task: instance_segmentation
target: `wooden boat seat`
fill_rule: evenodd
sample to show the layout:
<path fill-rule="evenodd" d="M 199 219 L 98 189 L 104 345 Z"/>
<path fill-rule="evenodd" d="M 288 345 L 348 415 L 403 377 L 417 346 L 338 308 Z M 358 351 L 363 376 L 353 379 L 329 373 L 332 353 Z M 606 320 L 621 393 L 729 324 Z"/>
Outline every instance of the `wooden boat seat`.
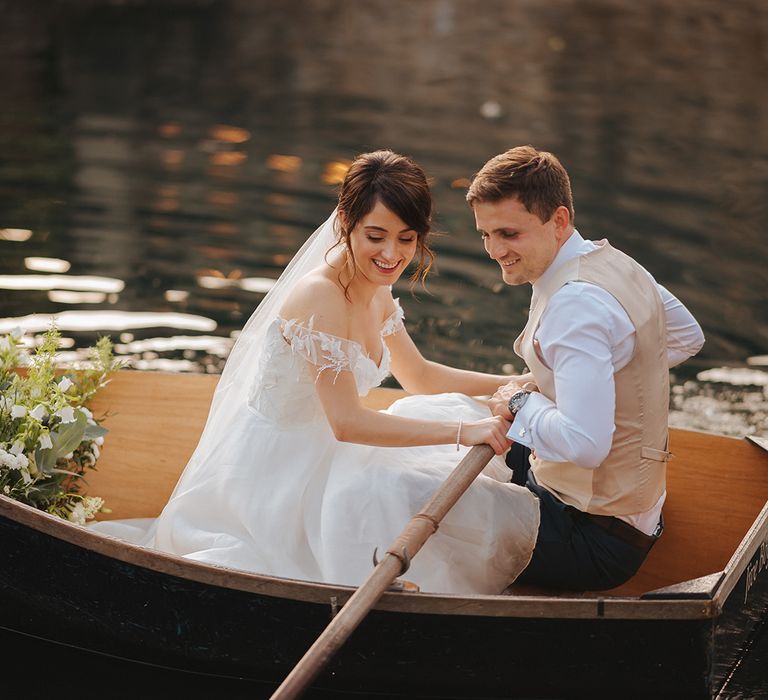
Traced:
<path fill-rule="evenodd" d="M 668 468 L 668 497 L 664 508 L 666 531 L 636 576 L 628 583 L 612 591 L 583 595 L 618 596 L 634 595 L 721 571 L 768 499 L 768 472 L 756 455 L 759 448 L 745 440 L 682 430 L 671 430 L 670 446 L 673 456 Z M 164 506 L 200 435 L 218 377 L 124 371 L 117 374 L 108 386 L 98 394 L 92 406 L 96 416 L 105 416 L 104 425 L 110 429 L 97 470 L 87 476 L 88 493 L 104 497 L 111 513 L 99 516 L 105 518 L 155 517 Z M 393 389 L 378 389 L 366 399 L 369 406 L 380 410 L 404 393 Z M 514 585 L 506 592 L 518 595 L 558 595 L 556 591 Z"/>

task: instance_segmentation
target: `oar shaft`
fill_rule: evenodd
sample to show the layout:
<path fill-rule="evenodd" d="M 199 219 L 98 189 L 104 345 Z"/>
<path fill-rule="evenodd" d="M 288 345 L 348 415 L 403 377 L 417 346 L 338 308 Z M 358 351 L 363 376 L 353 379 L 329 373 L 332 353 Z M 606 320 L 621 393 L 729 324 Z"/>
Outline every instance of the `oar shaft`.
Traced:
<path fill-rule="evenodd" d="M 423 509 L 411 519 L 370 575 L 351 597 L 293 669 L 272 696 L 270 700 L 292 700 L 300 696 L 360 623 L 390 585 L 402 573 L 403 563 L 400 557 L 404 547 L 409 558 L 415 556 L 446 514 L 480 473 L 493 455 L 493 450 L 487 445 L 474 446 L 453 471 Z"/>
<path fill-rule="evenodd" d="M 299 697 L 357 627 L 384 592 L 401 571 L 402 565 L 398 558 L 387 553 L 375 568 L 372 573 L 351 597 L 309 649 L 271 697 L 271 700 L 292 700 Z"/>

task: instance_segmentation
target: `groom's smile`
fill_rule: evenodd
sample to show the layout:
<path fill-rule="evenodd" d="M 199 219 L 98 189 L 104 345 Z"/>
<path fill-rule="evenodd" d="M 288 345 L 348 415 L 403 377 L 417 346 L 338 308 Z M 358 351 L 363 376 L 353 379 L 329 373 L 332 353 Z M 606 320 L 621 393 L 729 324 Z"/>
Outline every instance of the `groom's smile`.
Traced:
<path fill-rule="evenodd" d="M 557 210 L 545 223 L 535 214 L 528 211 L 517 197 L 509 197 L 497 201 L 477 202 L 473 205 L 477 228 L 483 239 L 485 249 L 491 258 L 499 263 L 505 283 L 511 285 L 531 284 L 540 277 L 553 261 L 560 247 L 573 230 L 568 217 L 563 218 L 564 207 Z"/>

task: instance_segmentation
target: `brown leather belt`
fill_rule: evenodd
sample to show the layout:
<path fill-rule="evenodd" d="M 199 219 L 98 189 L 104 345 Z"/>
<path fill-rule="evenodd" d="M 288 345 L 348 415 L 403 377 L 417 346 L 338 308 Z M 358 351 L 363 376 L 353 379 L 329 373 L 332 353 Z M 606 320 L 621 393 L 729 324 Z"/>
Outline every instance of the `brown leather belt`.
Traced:
<path fill-rule="evenodd" d="M 604 530 L 632 546 L 646 553 L 650 550 L 661 534 L 663 530 L 663 517 L 660 521 L 654 534 L 648 535 L 635 528 L 625 521 L 612 516 L 608 516 L 592 514 L 576 510 L 578 514 Z"/>

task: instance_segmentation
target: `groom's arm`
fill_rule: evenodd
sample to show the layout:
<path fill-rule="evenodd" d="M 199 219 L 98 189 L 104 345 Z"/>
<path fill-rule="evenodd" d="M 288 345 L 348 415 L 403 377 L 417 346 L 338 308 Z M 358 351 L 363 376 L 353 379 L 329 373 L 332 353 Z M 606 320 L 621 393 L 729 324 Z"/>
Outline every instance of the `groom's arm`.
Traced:
<path fill-rule="evenodd" d="M 500 386 L 488 400 L 487 404 L 493 415 L 497 415 L 506 418 L 508 421 L 514 419 L 508 408 L 510 398 L 516 393 L 521 390 L 535 391 L 537 390 L 532 373 L 529 372 L 524 374 L 513 377 L 507 384 Z"/>

